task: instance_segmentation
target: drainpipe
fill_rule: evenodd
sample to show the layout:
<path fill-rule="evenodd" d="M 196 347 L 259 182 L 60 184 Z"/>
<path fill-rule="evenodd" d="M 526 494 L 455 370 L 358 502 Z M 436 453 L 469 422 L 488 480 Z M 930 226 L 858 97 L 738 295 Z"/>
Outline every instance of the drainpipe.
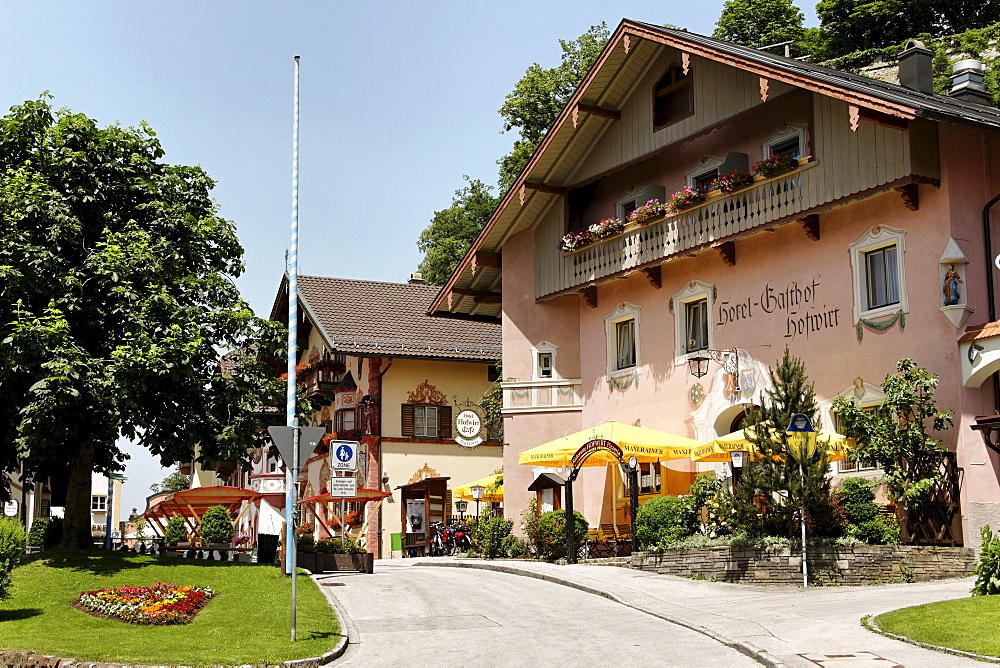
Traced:
<path fill-rule="evenodd" d="M 987 296 L 989 315 L 989 322 L 996 322 L 996 306 L 994 296 L 993 263 L 993 256 L 990 223 L 990 210 L 1000 199 L 1000 194 L 996 194 L 983 208 L 983 219 L 986 261 Z M 1000 415 L 1000 375 L 992 373 L 993 383 L 995 412 Z"/>

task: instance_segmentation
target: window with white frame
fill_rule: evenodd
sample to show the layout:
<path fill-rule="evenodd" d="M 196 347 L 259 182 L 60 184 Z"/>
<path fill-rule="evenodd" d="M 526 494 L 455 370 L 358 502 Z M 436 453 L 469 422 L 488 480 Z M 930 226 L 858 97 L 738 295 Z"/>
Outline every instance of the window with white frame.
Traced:
<path fill-rule="evenodd" d="M 853 275 L 854 299 L 854 321 L 893 314 L 899 311 L 908 312 L 908 301 L 905 286 L 904 255 L 905 230 L 882 225 L 871 229 L 850 247 L 850 253 Z"/>
<path fill-rule="evenodd" d="M 684 304 L 685 312 L 686 353 L 708 349 L 708 329 L 707 296 Z"/>
<path fill-rule="evenodd" d="M 797 160 L 806 156 L 806 132 L 805 127 L 797 124 L 785 123 L 778 128 L 762 143 L 762 157 L 766 158 L 775 155 L 787 156 Z"/>
<path fill-rule="evenodd" d="M 436 438 L 438 434 L 438 407 L 431 405 L 413 405 L 414 432 L 414 437 L 423 437 Z"/>
<path fill-rule="evenodd" d="M 533 371 L 532 378 L 536 380 L 550 380 L 558 377 L 555 368 L 556 355 L 558 347 L 550 342 L 543 341 L 531 348 L 533 363 Z"/>
<path fill-rule="evenodd" d="M 334 431 L 352 430 L 356 428 L 356 409 L 352 408 L 350 409 L 340 410 L 336 411 L 334 421 Z"/>
<path fill-rule="evenodd" d="M 672 297 L 671 302 L 675 324 L 675 363 L 685 363 L 689 353 L 714 347 L 712 311 L 715 295 L 715 286 L 699 281 L 691 281 L 679 292 Z"/>
<path fill-rule="evenodd" d="M 725 162 L 724 158 L 707 155 L 701 158 L 692 169 L 685 174 L 686 184 L 693 188 L 707 188 L 711 182 L 715 180 L 719 175 L 719 168 Z"/>
<path fill-rule="evenodd" d="M 608 355 L 608 372 L 611 377 L 623 376 L 637 371 L 640 365 L 639 333 L 639 308 L 631 304 L 621 303 L 605 318 Z"/>
<path fill-rule="evenodd" d="M 91 507 L 92 511 L 97 512 L 106 512 L 107 508 L 107 497 L 103 495 L 92 495 L 92 502 Z"/>

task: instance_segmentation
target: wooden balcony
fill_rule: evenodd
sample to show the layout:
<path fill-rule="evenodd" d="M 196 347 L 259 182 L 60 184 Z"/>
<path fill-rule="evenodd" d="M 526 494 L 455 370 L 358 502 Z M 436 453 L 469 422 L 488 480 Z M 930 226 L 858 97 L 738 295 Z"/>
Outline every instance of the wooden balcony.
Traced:
<path fill-rule="evenodd" d="M 554 242 L 539 251 L 537 297 L 543 297 L 567 291 L 631 269 L 680 256 L 713 243 L 793 216 L 815 205 L 818 199 L 816 191 L 823 186 L 821 170 L 812 170 L 818 163 L 814 160 L 790 172 L 755 183 L 747 188 L 728 195 L 715 196 L 705 202 L 646 226 L 630 228 L 620 235 L 572 252 L 559 251 Z"/>
<path fill-rule="evenodd" d="M 329 370 L 315 370 L 303 375 L 301 382 L 304 387 L 305 397 L 315 404 L 322 405 L 330 405 L 334 398 L 336 389 L 343 374 L 337 374 L 333 371 Z"/>
<path fill-rule="evenodd" d="M 501 383 L 503 395 L 503 414 L 511 414 L 541 412 L 574 411 L 582 410 L 581 379 L 565 379 L 549 380 L 518 381 L 509 381 Z"/>

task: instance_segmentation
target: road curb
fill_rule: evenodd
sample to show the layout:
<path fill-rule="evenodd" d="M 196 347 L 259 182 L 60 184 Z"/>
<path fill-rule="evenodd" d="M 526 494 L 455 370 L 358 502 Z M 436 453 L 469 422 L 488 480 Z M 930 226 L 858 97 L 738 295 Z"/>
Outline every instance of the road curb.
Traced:
<path fill-rule="evenodd" d="M 332 650 L 315 659 L 318 660 L 318 665 L 325 665 L 331 663 L 342 656 L 346 651 L 348 647 L 350 639 L 350 634 L 348 626 L 353 626 L 339 602 L 329 589 L 329 587 L 324 587 L 322 582 L 317 575 L 311 574 L 309 575 L 323 593 L 327 601 L 334 610 L 340 622 L 340 639 Z M 286 666 L 293 668 L 290 664 L 286 662 Z M 313 659 L 306 659 L 302 661 L 308 661 Z"/>
<path fill-rule="evenodd" d="M 865 628 L 870 631 L 891 639 L 903 642 L 923 648 L 946 654 L 954 655 L 990 663 L 1000 663 L 1000 657 L 988 655 L 983 655 L 928 643 L 916 640 L 905 636 L 901 636 L 881 629 L 875 620 L 876 614 L 870 614 L 862 618 L 860 624 Z"/>
<path fill-rule="evenodd" d="M 787 665 L 776 657 L 750 643 L 733 640 L 705 627 L 655 611 L 638 606 L 623 600 L 613 593 L 560 577 L 502 564 L 465 561 L 420 561 L 415 563 L 416 566 L 430 566 L 486 570 L 533 578 L 576 589 L 591 594 L 603 597 L 624 606 L 696 632 L 733 649 L 766 666 L 774 668 L 782 668 Z"/>

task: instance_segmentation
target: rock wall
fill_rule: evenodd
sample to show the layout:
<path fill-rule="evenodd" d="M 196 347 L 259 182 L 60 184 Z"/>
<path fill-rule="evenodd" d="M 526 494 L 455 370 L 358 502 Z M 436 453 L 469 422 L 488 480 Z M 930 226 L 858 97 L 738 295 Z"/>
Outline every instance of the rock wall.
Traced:
<path fill-rule="evenodd" d="M 857 545 L 852 547 L 809 547 L 807 557 L 811 584 L 850 584 L 854 585 L 896 581 L 924 581 L 969 575 L 974 571 L 975 555 L 973 548 L 946 547 Z M 632 569 L 719 581 L 753 584 L 802 585 L 801 552 L 788 546 L 762 549 L 737 549 L 730 547 L 712 547 L 656 552 L 640 552 L 632 555 Z"/>

